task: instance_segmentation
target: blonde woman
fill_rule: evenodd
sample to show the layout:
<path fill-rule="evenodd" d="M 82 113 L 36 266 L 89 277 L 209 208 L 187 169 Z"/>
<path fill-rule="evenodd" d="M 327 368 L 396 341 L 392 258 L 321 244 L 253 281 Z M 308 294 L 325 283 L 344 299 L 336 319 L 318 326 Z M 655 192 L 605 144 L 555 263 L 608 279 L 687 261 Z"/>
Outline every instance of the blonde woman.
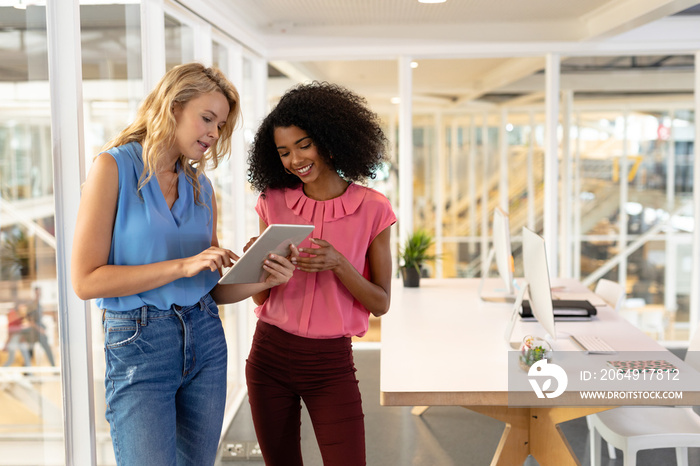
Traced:
<path fill-rule="evenodd" d="M 232 251 L 219 247 L 216 231 L 217 209 L 212 185 L 203 171 L 208 164 L 214 167 L 229 150 L 231 135 L 240 113 L 238 92 L 220 71 L 193 62 L 170 69 L 140 106 L 136 119 L 104 148 L 95 160 L 82 193 L 73 246 L 72 281 L 75 292 L 82 300 L 95 299 L 103 314 L 106 366 L 106 414 L 118 465 L 213 465 L 222 425 L 226 391 L 226 345 L 216 303 L 234 302 L 288 281 L 294 269 L 289 259 L 271 256 L 264 268 L 271 273 L 264 283 L 219 286 L 220 269 L 238 259 Z"/>

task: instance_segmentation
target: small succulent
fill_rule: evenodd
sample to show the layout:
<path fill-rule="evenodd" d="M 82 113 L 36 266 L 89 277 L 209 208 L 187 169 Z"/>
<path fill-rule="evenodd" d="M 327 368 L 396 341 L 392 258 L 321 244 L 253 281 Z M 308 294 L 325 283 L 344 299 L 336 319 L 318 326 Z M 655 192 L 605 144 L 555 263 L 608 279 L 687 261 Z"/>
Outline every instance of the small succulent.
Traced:
<path fill-rule="evenodd" d="M 519 358 L 520 363 L 523 368 L 528 368 L 541 359 L 551 359 L 552 350 L 549 344 L 544 340 L 530 336 L 526 336 L 523 341 Z"/>

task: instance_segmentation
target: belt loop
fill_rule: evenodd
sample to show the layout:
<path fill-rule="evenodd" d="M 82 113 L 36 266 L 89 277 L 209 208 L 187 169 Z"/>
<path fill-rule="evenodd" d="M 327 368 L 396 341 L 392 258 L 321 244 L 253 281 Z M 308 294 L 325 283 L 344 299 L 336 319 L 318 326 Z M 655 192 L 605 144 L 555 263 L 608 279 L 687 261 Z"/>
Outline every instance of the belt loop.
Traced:
<path fill-rule="evenodd" d="M 143 326 L 147 326 L 148 324 L 148 320 L 147 316 L 148 312 L 148 306 L 144 305 L 141 309 L 141 325 Z"/>

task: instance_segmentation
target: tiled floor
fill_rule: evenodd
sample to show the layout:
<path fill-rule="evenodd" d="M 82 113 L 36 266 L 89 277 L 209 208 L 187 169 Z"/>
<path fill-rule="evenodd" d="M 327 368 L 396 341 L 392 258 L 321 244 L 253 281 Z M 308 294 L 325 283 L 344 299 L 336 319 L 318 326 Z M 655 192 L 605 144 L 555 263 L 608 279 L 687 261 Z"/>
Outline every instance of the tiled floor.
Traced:
<path fill-rule="evenodd" d="M 458 407 L 432 407 L 420 417 L 411 415 L 409 407 L 385 407 L 379 405 L 379 349 L 360 350 L 355 350 L 355 361 L 363 399 L 367 444 L 367 464 L 373 466 L 482 466 L 489 465 L 503 429 L 503 423 Z M 590 464 L 588 449 L 588 431 L 584 418 L 563 424 L 562 429 L 583 466 Z M 322 462 L 309 417 L 303 409 L 302 422 L 302 449 L 306 466 L 321 466 Z M 255 437 L 247 401 L 242 407 L 225 437 L 230 441 L 254 441 Z M 674 449 L 661 449 L 642 452 L 638 455 L 638 466 L 669 466 L 676 465 Z M 223 461 L 221 453 L 216 466 L 262 466 L 263 460 L 241 461 Z M 602 466 L 622 466 L 622 453 L 615 461 L 607 458 L 607 449 L 604 444 Z M 700 448 L 690 448 L 689 465 L 700 466 Z M 529 457 L 524 466 L 534 466 L 538 463 Z"/>

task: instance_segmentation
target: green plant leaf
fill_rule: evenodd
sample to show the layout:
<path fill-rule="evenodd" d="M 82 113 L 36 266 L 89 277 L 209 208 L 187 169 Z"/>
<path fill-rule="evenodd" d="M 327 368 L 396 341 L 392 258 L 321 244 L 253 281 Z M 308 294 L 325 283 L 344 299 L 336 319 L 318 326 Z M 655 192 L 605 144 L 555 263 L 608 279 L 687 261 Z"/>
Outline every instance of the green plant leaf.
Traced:
<path fill-rule="evenodd" d="M 434 239 L 432 235 L 425 230 L 420 229 L 415 231 L 408 237 L 400 251 L 400 257 L 404 263 L 404 267 L 412 267 L 420 271 L 420 267 L 424 262 L 434 260 L 438 257 L 436 255 L 428 254 L 428 250 L 434 243 Z"/>

